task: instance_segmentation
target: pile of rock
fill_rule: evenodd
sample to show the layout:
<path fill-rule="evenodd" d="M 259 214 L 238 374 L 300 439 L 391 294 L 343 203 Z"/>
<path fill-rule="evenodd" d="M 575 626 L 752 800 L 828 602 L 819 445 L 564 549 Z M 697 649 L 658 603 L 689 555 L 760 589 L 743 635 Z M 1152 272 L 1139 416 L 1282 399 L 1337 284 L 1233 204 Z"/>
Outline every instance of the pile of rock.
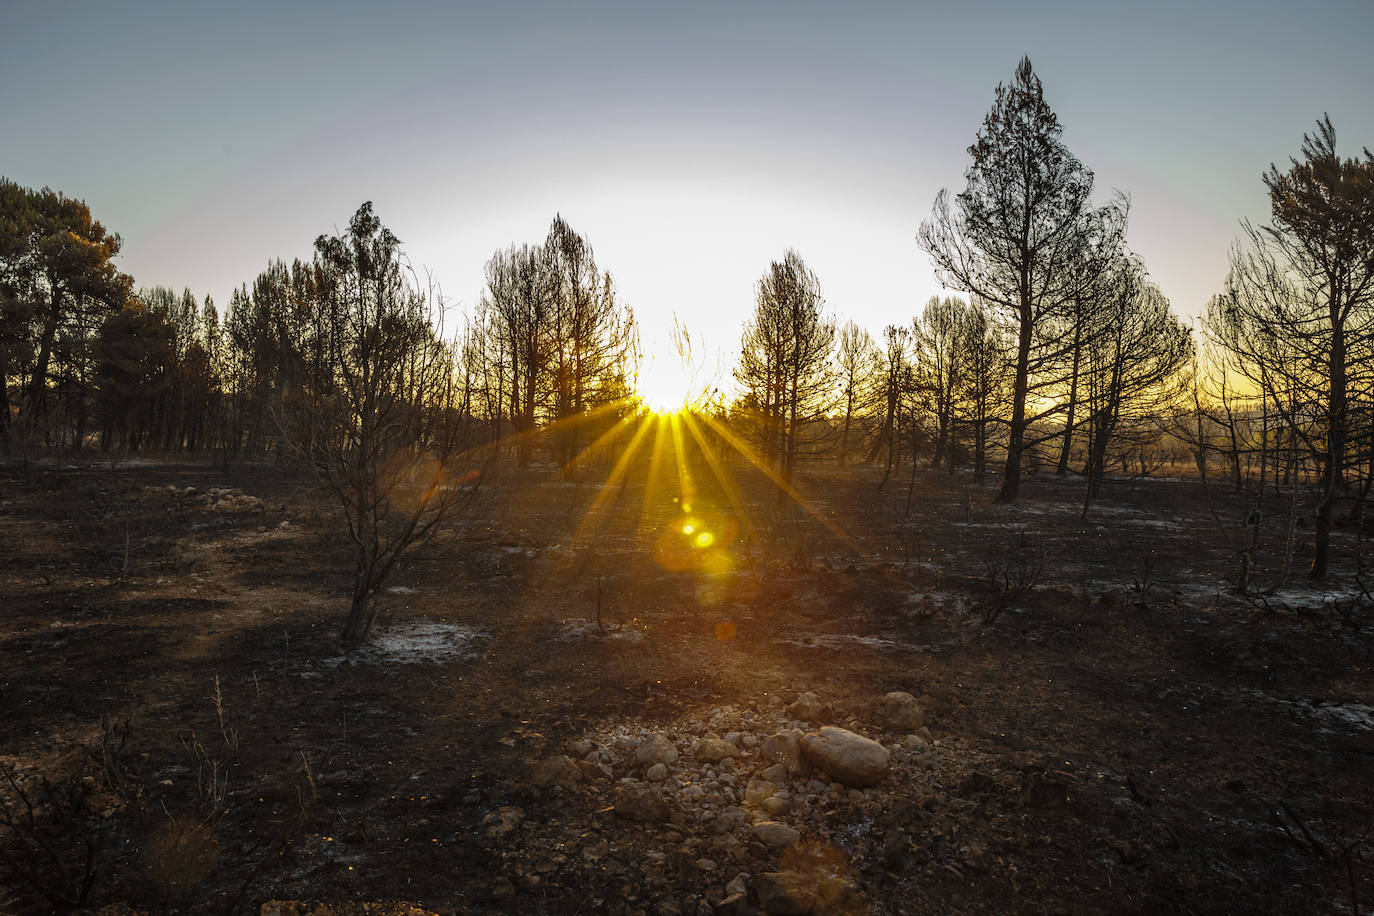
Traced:
<path fill-rule="evenodd" d="M 168 490 L 185 499 L 192 500 L 202 507 L 217 512 L 249 512 L 262 510 L 264 503 L 257 497 L 244 494 L 241 489 L 227 488 L 212 488 L 202 491 L 193 486 L 181 487 L 169 484 Z"/>
<path fill-rule="evenodd" d="M 934 747 L 920 702 L 909 693 L 887 693 L 869 711 L 870 726 L 852 718 L 838 726 L 836 712 L 813 693 L 804 693 L 788 706 L 776 700 L 751 708 L 722 707 L 669 728 L 652 729 L 626 724 L 569 743 L 558 753 L 533 759 L 527 771 L 528 786 L 560 796 L 584 795 L 603 839 L 616 833 L 617 822 L 633 836 L 589 855 L 619 859 L 626 847 L 639 847 L 643 872 L 625 862 L 626 881 L 641 877 L 646 891 L 653 891 L 653 873 L 676 869 L 678 891 L 686 878 L 687 894 L 660 898 L 662 913 L 752 912 L 787 913 L 841 913 L 866 911 L 857 875 L 842 854 L 817 867 L 814 851 L 841 849 L 834 825 L 844 805 L 862 823 L 888 806 L 896 763 L 909 765 Z M 511 812 L 488 814 L 487 837 L 498 844 L 509 841 Z M 886 730 L 881 741 L 860 732 Z M 578 807 L 573 798 L 560 802 L 565 811 Z"/>

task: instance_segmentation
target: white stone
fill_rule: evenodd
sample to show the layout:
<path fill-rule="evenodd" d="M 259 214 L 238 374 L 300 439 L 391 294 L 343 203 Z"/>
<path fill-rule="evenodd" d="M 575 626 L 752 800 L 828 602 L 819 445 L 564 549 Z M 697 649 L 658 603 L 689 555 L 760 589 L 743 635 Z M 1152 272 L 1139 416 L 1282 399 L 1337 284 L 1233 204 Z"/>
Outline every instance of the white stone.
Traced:
<path fill-rule="evenodd" d="M 851 787 L 864 787 L 878 784 L 885 778 L 890 758 L 890 752 L 878 743 L 848 730 L 830 726 L 801 738 L 802 750 L 808 762 L 829 774 L 833 780 Z"/>

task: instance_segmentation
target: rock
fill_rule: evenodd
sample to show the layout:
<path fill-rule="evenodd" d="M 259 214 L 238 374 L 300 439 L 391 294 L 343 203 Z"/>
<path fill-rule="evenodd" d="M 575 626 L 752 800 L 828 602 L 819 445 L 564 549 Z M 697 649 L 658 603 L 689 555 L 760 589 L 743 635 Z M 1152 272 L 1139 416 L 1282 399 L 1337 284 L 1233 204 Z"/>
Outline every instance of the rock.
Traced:
<path fill-rule="evenodd" d="M 803 733 L 798 729 L 790 729 L 775 734 L 764 740 L 761 750 L 765 757 L 784 766 L 789 774 L 798 774 L 804 772 L 805 766 L 800 743 Z"/>
<path fill-rule="evenodd" d="M 747 895 L 743 893 L 734 893 L 722 900 L 714 909 L 714 913 L 718 916 L 744 916 L 752 912 L 756 912 L 749 904 Z"/>
<path fill-rule="evenodd" d="M 532 768 L 530 776 L 531 783 L 540 788 L 569 788 L 582 780 L 582 769 L 567 755 L 555 755 L 536 762 Z"/>
<path fill-rule="evenodd" d="M 754 831 L 757 838 L 774 851 L 779 851 L 799 841 L 801 836 L 800 832 L 788 825 L 772 821 L 764 821 L 754 825 Z"/>
<path fill-rule="evenodd" d="M 790 774 L 786 764 L 782 763 L 775 763 L 759 772 L 759 778 L 774 784 L 779 785 L 785 784 Z"/>
<path fill-rule="evenodd" d="M 623 782 L 616 787 L 614 799 L 614 811 L 619 817 L 638 822 L 662 822 L 669 818 L 669 809 L 657 787 L 634 782 Z"/>
<path fill-rule="evenodd" d="M 902 746 L 905 750 L 918 753 L 927 749 L 929 745 L 927 741 L 918 734 L 910 734 L 905 737 L 902 742 Z"/>
<path fill-rule="evenodd" d="M 718 737 L 709 736 L 700 740 L 696 746 L 695 755 L 699 761 L 713 763 L 736 757 L 738 752 L 734 745 Z"/>
<path fill-rule="evenodd" d="M 713 872 L 718 869 L 718 865 L 714 860 L 707 858 L 700 858 L 694 863 L 696 868 L 700 871 L 705 872 Z"/>
<path fill-rule="evenodd" d="M 735 862 L 742 861 L 745 856 L 745 847 L 735 833 L 717 836 L 711 843 L 710 848 L 717 856 Z"/>
<path fill-rule="evenodd" d="M 504 838 L 517 829 L 525 816 L 523 809 L 513 806 L 503 806 L 487 814 L 481 822 L 485 835 L 490 839 L 499 840 Z"/>
<path fill-rule="evenodd" d="M 857 887 L 848 881 L 837 877 L 828 877 L 820 880 L 815 908 L 812 912 L 821 916 L 858 916 L 869 913 L 870 909 Z"/>
<path fill-rule="evenodd" d="M 741 872 L 725 886 L 726 895 L 747 894 L 750 875 L 747 873 Z"/>
<path fill-rule="evenodd" d="M 662 763 L 655 763 L 648 768 L 645 773 L 645 778 L 651 781 L 660 782 L 664 780 L 668 777 L 669 773 L 668 767 Z"/>
<path fill-rule="evenodd" d="M 670 764 L 678 760 L 678 753 L 676 748 L 670 740 L 661 734 L 655 733 L 650 735 L 641 742 L 636 750 L 634 759 L 637 766 L 647 766 L 657 763 Z"/>
<path fill-rule="evenodd" d="M 822 701 L 817 695 L 811 692 L 805 692 L 799 696 L 796 701 L 788 707 L 788 714 L 793 718 L 809 724 L 816 724 L 829 718 L 832 714 L 829 706 Z"/>
<path fill-rule="evenodd" d="M 760 874 L 751 882 L 751 890 L 765 912 L 773 914 L 805 914 L 811 912 L 817 901 L 817 884 L 813 879 L 795 871 L 780 871 Z"/>
<path fill-rule="evenodd" d="M 732 706 L 726 705 L 717 708 L 711 715 L 709 721 L 709 727 L 713 729 L 720 728 L 722 724 L 730 722 L 736 718 L 736 712 Z"/>
<path fill-rule="evenodd" d="M 743 809 L 736 806 L 726 808 L 712 820 L 712 831 L 717 834 L 727 834 L 746 825 L 749 819 L 747 814 Z"/>
<path fill-rule="evenodd" d="M 807 761 L 828 773 L 835 781 L 851 787 L 863 787 L 876 785 L 884 779 L 889 763 L 890 753 L 881 744 L 847 730 L 827 725 L 818 732 L 803 736 L 802 749 Z"/>
<path fill-rule="evenodd" d="M 577 762 L 584 781 L 593 781 L 605 778 L 610 778 L 614 775 L 612 769 L 604 763 L 582 760 Z"/>
<path fill-rule="evenodd" d="M 914 731 L 924 726 L 924 712 L 914 696 L 901 690 L 887 693 L 879 702 L 877 709 L 877 721 L 882 727 L 895 731 Z"/>
<path fill-rule="evenodd" d="M 762 779 L 750 779 L 745 789 L 744 798 L 745 803 L 751 805 L 759 805 L 766 799 L 776 795 L 777 788 L 772 782 Z"/>
<path fill-rule="evenodd" d="M 759 806 L 772 817 L 777 817 L 786 814 L 792 810 L 792 804 L 790 799 L 779 796 L 774 796 L 763 800 Z"/>

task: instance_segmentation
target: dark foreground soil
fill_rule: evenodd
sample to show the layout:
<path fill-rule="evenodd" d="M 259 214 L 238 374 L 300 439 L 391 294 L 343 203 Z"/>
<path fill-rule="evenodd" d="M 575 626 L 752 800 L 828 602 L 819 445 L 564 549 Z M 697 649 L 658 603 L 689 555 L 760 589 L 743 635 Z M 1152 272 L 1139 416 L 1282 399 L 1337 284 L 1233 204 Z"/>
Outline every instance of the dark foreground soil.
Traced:
<path fill-rule="evenodd" d="M 874 470 L 816 472 L 802 483 L 808 508 L 778 506 L 765 482 L 741 468 L 691 484 L 645 470 L 606 488 L 606 469 L 586 468 L 576 484 L 540 468 L 493 477 L 469 509 L 391 580 L 371 644 L 348 652 L 337 641 L 349 590 L 350 554 L 328 500 L 275 468 L 108 464 L 10 469 L 0 480 L 0 787 L 10 804 L 0 861 L 0 913 L 125 903 L 142 912 L 257 912 L 267 900 L 402 901 L 439 912 L 656 913 L 755 912 L 760 874 L 788 871 L 842 894 L 792 900 L 793 911 L 903 913 L 1342 913 L 1374 911 L 1374 620 L 1352 591 L 1357 530 L 1339 530 L 1335 579 L 1321 588 L 1303 582 L 1304 510 L 1261 512 L 1247 599 L 1233 593 L 1241 552 L 1252 545 L 1252 499 L 1191 480 L 1112 481 L 1084 522 L 1080 479 L 1030 476 L 1017 506 L 993 505 L 994 482 L 921 472 L 907 517 L 907 480 L 878 489 Z M 878 787 L 852 788 L 813 772 L 765 782 L 763 741 L 783 728 L 839 725 L 887 745 L 891 764 Z M 919 697 L 925 728 L 893 728 L 876 711 L 891 690 Z M 673 744 L 678 757 L 652 778 L 634 754 L 656 732 Z M 780 846 L 760 841 L 759 819 L 792 825 L 801 840 Z M 697 743 L 710 734 L 730 741 L 738 756 L 717 764 Z M 792 703 L 809 691 L 828 709 L 803 715 Z"/>

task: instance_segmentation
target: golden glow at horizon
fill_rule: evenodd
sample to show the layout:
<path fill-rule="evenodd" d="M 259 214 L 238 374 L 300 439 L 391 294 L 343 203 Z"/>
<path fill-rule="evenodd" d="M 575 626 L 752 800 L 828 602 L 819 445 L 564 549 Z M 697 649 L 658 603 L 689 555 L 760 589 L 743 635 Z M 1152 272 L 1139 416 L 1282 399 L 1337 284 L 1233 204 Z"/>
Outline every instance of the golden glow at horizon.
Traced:
<path fill-rule="evenodd" d="M 638 381 L 642 386 L 634 399 L 652 412 L 634 411 L 623 414 L 576 455 L 568 469 L 575 472 L 584 461 L 617 442 L 624 442 L 605 480 L 572 535 L 573 549 L 598 549 L 599 534 L 617 509 L 636 456 L 649 447 L 638 526 L 656 562 L 668 571 L 690 573 L 693 601 L 704 612 L 728 606 L 738 580 L 737 540 L 752 537 L 755 529 L 732 475 L 714 450 L 722 445 L 733 450 L 780 488 L 795 504 L 862 557 L 866 555 L 856 542 L 823 515 L 755 450 L 709 413 L 694 408 L 691 373 L 668 370 L 666 362 L 660 372 L 641 373 Z M 698 498 L 692 466 L 703 469 L 718 486 L 721 502 Z M 578 425 L 622 411 L 624 403 L 604 407 L 554 425 Z M 713 623 L 715 638 L 727 643 L 737 635 L 736 623 L 720 618 Z M 700 388 L 696 400 L 705 399 Z M 689 442 L 694 449 L 689 461 Z M 708 442 L 707 430 L 715 441 Z"/>
<path fill-rule="evenodd" d="M 640 368 L 635 387 L 637 396 L 650 411 L 657 414 L 669 414 L 691 407 L 701 396 L 700 387 L 687 367 L 683 366 L 681 360 L 661 353 L 649 357 L 647 362 Z"/>

